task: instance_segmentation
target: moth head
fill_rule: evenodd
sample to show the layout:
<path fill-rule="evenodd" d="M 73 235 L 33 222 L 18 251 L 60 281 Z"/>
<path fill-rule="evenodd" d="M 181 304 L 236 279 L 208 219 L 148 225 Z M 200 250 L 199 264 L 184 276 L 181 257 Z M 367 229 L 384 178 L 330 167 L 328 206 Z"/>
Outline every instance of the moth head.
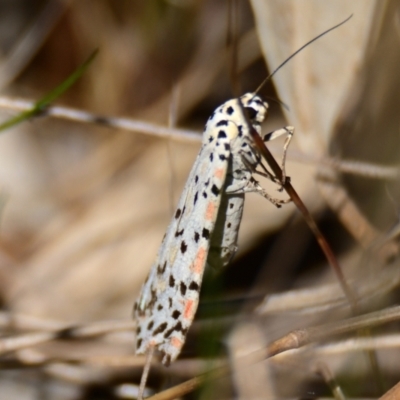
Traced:
<path fill-rule="evenodd" d="M 247 93 L 241 97 L 241 101 L 249 119 L 251 123 L 257 123 L 261 124 L 264 120 L 266 116 L 268 109 L 268 103 L 262 100 L 260 96 L 252 93 Z"/>

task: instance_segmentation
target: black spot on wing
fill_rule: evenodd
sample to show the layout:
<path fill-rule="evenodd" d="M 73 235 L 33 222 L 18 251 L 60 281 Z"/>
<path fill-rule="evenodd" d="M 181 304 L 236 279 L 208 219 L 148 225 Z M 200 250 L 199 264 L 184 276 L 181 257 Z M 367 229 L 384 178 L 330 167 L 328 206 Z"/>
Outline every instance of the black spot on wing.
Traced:
<path fill-rule="evenodd" d="M 149 302 L 147 306 L 148 308 L 152 308 L 156 302 L 157 300 L 157 292 L 153 287 L 151 290 L 151 297 Z"/>
<path fill-rule="evenodd" d="M 229 143 L 225 143 L 224 146 L 224 147 L 226 151 L 230 151 L 230 144 Z"/>
<path fill-rule="evenodd" d="M 143 341 L 143 340 L 144 339 L 140 338 L 137 340 L 137 346 L 139 349 L 141 345 Z"/>
<path fill-rule="evenodd" d="M 194 205 L 195 205 L 198 199 L 198 192 L 196 192 L 194 198 Z"/>
<path fill-rule="evenodd" d="M 226 132 L 224 130 L 220 130 L 218 133 L 218 138 L 226 138 L 227 136 Z"/>
<path fill-rule="evenodd" d="M 185 296 L 187 289 L 187 287 L 185 283 L 183 282 L 181 282 L 180 285 L 180 291 L 182 296 Z"/>
<path fill-rule="evenodd" d="M 234 203 L 230 203 L 229 206 L 230 210 L 231 209 L 234 207 Z"/>
<path fill-rule="evenodd" d="M 232 115 L 234 112 L 234 111 L 233 107 L 229 106 L 226 111 L 228 115 Z"/>
<path fill-rule="evenodd" d="M 178 331 L 183 332 L 184 330 L 180 321 L 174 326 L 176 327 L 174 327 L 176 331 Z"/>
<path fill-rule="evenodd" d="M 210 153 L 210 154 L 209 158 L 212 163 L 213 161 L 213 157 L 214 159 L 213 153 Z"/>
<path fill-rule="evenodd" d="M 210 238 L 210 231 L 208 229 L 204 228 L 203 227 L 202 236 L 203 238 L 208 239 Z"/>
<path fill-rule="evenodd" d="M 218 127 L 222 126 L 226 126 L 228 125 L 228 121 L 226 120 L 222 120 L 220 121 L 215 125 Z"/>
<path fill-rule="evenodd" d="M 219 158 L 221 161 L 225 161 L 226 160 L 226 156 L 224 154 L 220 154 L 219 157 Z"/>
<path fill-rule="evenodd" d="M 178 319 L 180 317 L 181 313 L 180 311 L 176 310 L 174 310 L 172 314 L 172 316 L 174 319 Z"/>
<path fill-rule="evenodd" d="M 165 261 L 161 270 L 161 273 L 164 273 L 166 269 L 167 265 L 167 262 Z"/>
<path fill-rule="evenodd" d="M 197 174 L 195 177 L 195 183 L 197 184 L 199 178 Z"/>
<path fill-rule="evenodd" d="M 164 334 L 164 338 L 168 338 L 173 332 L 182 332 L 183 336 L 185 336 L 188 330 L 188 329 L 183 328 L 182 324 L 179 320 L 175 326 L 171 328 L 167 331 Z"/>
<path fill-rule="evenodd" d="M 163 338 L 168 338 L 175 330 L 175 328 L 173 327 L 171 328 L 165 332 L 163 336 L 165 337 Z"/>
<path fill-rule="evenodd" d="M 187 249 L 187 245 L 184 240 L 183 242 L 182 240 L 181 244 L 180 249 L 183 255 L 186 251 Z"/>
<path fill-rule="evenodd" d="M 214 184 L 211 189 L 211 192 L 216 196 L 218 196 L 220 192 L 220 189 Z"/>
<path fill-rule="evenodd" d="M 149 330 L 151 330 L 152 329 L 154 325 L 154 321 L 151 320 L 148 325 L 147 328 Z"/>
<path fill-rule="evenodd" d="M 210 144 L 211 143 L 212 143 L 214 139 L 213 135 L 212 137 L 211 135 L 208 140 Z"/>
<path fill-rule="evenodd" d="M 200 236 L 198 232 L 194 232 L 194 239 L 196 243 L 198 243 Z"/>
<path fill-rule="evenodd" d="M 175 285 L 175 279 L 172 274 L 171 274 L 169 278 L 169 285 L 170 287 L 174 287 Z"/>
<path fill-rule="evenodd" d="M 169 297 L 168 300 L 169 304 L 169 308 L 171 308 L 172 307 L 173 301 L 171 297 Z"/>
<path fill-rule="evenodd" d="M 187 334 L 188 330 L 188 328 L 183 328 L 182 324 L 179 320 L 175 326 L 175 330 L 178 331 L 182 332 L 183 336 L 185 336 Z"/>
<path fill-rule="evenodd" d="M 164 332 L 168 325 L 165 321 L 164 323 L 162 323 L 154 330 L 153 335 L 156 335 L 160 333 Z"/>
<path fill-rule="evenodd" d="M 176 231 L 175 236 L 176 237 L 182 236 L 184 232 L 184 229 L 180 230 L 182 231 Z"/>
<path fill-rule="evenodd" d="M 175 219 L 178 219 L 181 215 L 181 209 L 178 208 L 176 211 L 175 215 Z"/>
<path fill-rule="evenodd" d="M 198 284 L 194 281 L 192 281 L 189 286 L 189 288 L 190 290 L 199 291 L 200 288 Z"/>
<path fill-rule="evenodd" d="M 206 192 L 204 191 L 203 190 L 202 196 L 206 199 L 208 196 Z"/>
<path fill-rule="evenodd" d="M 227 226 L 229 229 L 231 227 L 231 223 L 228 223 Z"/>
<path fill-rule="evenodd" d="M 163 309 L 162 303 L 161 305 L 160 303 L 157 307 L 157 310 L 160 311 Z"/>

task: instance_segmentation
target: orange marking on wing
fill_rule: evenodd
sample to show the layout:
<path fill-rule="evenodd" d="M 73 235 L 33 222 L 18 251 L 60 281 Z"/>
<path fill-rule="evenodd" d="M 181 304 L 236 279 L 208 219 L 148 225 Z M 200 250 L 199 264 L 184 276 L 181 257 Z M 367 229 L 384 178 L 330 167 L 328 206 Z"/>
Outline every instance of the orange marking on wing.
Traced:
<path fill-rule="evenodd" d="M 223 177 L 224 173 L 224 169 L 222 168 L 216 170 L 214 175 L 215 175 L 216 178 L 221 179 Z"/>
<path fill-rule="evenodd" d="M 186 305 L 185 303 L 184 314 L 184 318 L 187 319 L 192 320 L 194 315 L 194 310 L 193 305 L 194 307 L 194 301 L 192 300 L 187 300 Z"/>
<path fill-rule="evenodd" d="M 171 345 L 176 348 L 179 349 L 182 347 L 183 343 L 181 340 L 176 337 L 172 337 L 170 340 Z"/>
<path fill-rule="evenodd" d="M 213 202 L 209 202 L 207 206 L 205 217 L 206 220 L 212 220 L 214 216 L 215 210 L 215 206 Z"/>
<path fill-rule="evenodd" d="M 204 267 L 206 259 L 207 256 L 206 251 L 203 247 L 200 247 L 196 255 L 196 257 L 194 262 L 192 265 L 192 271 L 197 274 L 201 273 Z"/>

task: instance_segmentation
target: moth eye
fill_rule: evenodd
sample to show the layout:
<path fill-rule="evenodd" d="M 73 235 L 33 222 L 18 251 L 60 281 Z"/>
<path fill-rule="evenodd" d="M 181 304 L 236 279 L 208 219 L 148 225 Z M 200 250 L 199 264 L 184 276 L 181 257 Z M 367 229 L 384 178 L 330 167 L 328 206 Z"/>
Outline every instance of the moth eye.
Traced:
<path fill-rule="evenodd" d="M 256 117 L 257 116 L 257 112 L 254 108 L 250 107 L 245 107 L 245 109 L 250 120 L 254 120 Z"/>

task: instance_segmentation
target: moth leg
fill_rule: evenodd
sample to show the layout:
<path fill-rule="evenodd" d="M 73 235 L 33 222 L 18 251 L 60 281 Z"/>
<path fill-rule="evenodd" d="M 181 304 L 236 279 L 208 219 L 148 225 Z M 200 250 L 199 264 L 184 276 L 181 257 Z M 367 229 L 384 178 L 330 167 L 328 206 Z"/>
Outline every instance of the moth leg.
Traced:
<path fill-rule="evenodd" d="M 243 190 L 243 192 L 254 192 L 259 194 L 268 200 L 278 208 L 279 208 L 283 205 L 281 204 L 286 204 L 292 201 L 292 199 L 291 198 L 285 199 L 280 199 L 274 198 L 268 194 L 264 188 L 253 178 L 251 178 L 247 185 Z"/>
<path fill-rule="evenodd" d="M 273 182 L 276 183 L 280 183 L 280 181 L 271 173 L 264 166 L 264 172 L 259 171 L 256 169 L 257 165 L 260 165 L 262 161 L 260 156 L 254 152 L 254 155 L 255 159 L 251 161 L 248 159 L 246 153 L 240 150 L 239 154 L 241 158 L 241 161 L 245 166 L 250 173 L 246 180 L 246 183 L 239 188 L 241 188 L 247 185 L 247 181 L 251 178 L 251 174 L 256 173 L 261 175 L 267 178 Z"/>
<path fill-rule="evenodd" d="M 287 135 L 284 144 L 283 149 L 283 153 L 281 163 L 282 175 L 282 179 L 280 183 L 281 185 L 280 191 L 282 191 L 284 183 L 286 182 L 286 153 L 294 134 L 294 127 L 290 126 L 287 126 L 280 129 L 273 131 L 262 136 L 263 141 L 265 142 L 273 140 L 285 134 Z"/>
<path fill-rule="evenodd" d="M 262 163 L 263 171 L 254 170 L 254 174 L 255 173 L 266 178 L 279 185 L 280 185 L 280 188 L 277 190 L 281 191 L 282 183 L 282 181 L 277 178 L 270 173 Z M 261 165 L 261 162 L 260 163 Z"/>
<path fill-rule="evenodd" d="M 251 179 L 251 172 L 250 172 L 253 169 L 249 167 L 250 171 L 248 171 L 244 172 L 243 177 L 242 175 L 241 179 L 236 179 L 236 182 L 227 186 L 225 189 L 225 193 L 229 195 L 239 194 L 245 192 L 244 189 L 248 184 L 249 179 Z M 246 165 L 247 167 L 247 162 Z"/>

